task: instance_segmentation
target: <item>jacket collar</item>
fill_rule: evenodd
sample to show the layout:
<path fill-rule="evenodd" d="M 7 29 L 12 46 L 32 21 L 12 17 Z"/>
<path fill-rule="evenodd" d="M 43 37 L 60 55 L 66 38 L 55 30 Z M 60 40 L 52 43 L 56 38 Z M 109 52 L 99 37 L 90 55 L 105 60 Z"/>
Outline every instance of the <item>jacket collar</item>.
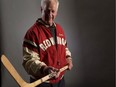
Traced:
<path fill-rule="evenodd" d="M 38 22 L 42 24 L 46 27 L 48 27 L 46 28 L 52 27 L 50 26 L 44 22 L 40 17 L 37 21 Z M 56 23 L 54 21 L 52 26 L 55 26 L 56 28 Z"/>

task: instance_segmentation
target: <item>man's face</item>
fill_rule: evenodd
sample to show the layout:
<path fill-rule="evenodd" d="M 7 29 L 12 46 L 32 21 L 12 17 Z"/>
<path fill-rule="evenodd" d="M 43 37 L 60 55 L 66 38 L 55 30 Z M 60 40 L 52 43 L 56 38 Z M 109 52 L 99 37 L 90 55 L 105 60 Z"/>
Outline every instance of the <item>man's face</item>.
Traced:
<path fill-rule="evenodd" d="M 57 9 L 58 11 L 57 6 L 57 4 L 53 2 L 52 2 L 48 4 L 47 4 L 42 7 L 41 6 L 42 18 L 47 24 L 52 25 L 53 22 L 57 14 Z"/>

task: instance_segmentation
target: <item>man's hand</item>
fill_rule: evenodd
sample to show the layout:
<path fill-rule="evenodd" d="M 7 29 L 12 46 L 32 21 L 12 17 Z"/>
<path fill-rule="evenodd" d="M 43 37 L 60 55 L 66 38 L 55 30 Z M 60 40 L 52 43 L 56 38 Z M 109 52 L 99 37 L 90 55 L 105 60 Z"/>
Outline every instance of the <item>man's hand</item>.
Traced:
<path fill-rule="evenodd" d="M 73 58 L 69 57 L 67 58 L 68 70 L 71 70 L 73 66 L 72 59 Z"/>
<path fill-rule="evenodd" d="M 55 68 L 51 66 L 44 66 L 43 71 L 43 73 L 47 75 L 47 74 L 54 73 L 55 73 L 55 78 L 58 78 L 60 74 L 59 69 Z"/>

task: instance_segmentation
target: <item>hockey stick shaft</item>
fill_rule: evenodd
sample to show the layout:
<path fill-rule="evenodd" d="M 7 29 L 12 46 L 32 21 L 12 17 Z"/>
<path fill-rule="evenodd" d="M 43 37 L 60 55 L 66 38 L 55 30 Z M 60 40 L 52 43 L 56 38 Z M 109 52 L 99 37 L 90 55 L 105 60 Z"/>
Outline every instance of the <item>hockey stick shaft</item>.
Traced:
<path fill-rule="evenodd" d="M 54 73 L 50 73 L 52 74 L 49 74 L 46 76 L 30 84 L 33 84 L 34 87 L 48 80 L 49 79 L 50 79 L 56 75 Z M 59 72 L 62 72 L 66 70 L 67 68 L 68 70 L 68 66 L 63 66 L 65 67 L 61 68 Z"/>

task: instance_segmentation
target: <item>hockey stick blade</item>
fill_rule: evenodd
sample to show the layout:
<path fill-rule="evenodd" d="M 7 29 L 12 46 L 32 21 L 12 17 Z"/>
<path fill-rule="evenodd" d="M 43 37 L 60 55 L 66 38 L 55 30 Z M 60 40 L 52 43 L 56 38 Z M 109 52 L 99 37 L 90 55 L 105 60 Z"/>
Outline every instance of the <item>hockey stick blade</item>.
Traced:
<path fill-rule="evenodd" d="M 2 55 L 1 60 L 3 64 L 12 76 L 21 87 L 24 87 L 22 86 L 27 84 L 21 77 L 13 66 L 10 62 L 5 55 Z"/>

